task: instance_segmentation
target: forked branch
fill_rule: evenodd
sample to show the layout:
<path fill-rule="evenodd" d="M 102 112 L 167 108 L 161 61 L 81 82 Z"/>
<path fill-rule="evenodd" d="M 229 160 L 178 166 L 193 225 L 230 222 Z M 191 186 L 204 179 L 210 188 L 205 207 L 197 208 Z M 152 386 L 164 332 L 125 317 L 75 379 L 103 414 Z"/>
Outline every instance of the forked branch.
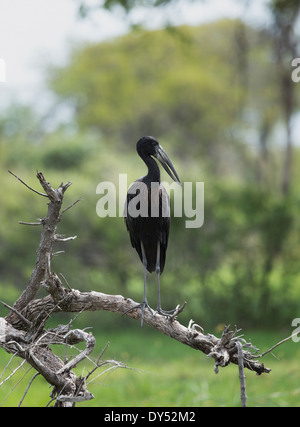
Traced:
<path fill-rule="evenodd" d="M 82 292 L 72 289 L 66 280 L 67 288 L 64 287 L 60 279 L 51 269 L 51 263 L 55 242 L 71 240 L 76 237 L 67 237 L 57 234 L 57 227 L 64 213 L 76 204 L 80 199 L 62 210 L 63 196 L 71 183 L 62 184 L 55 190 L 39 171 L 36 175 L 45 193 L 35 190 L 14 174 L 10 172 L 29 189 L 40 196 L 47 197 L 49 201 L 46 216 L 37 223 L 28 223 L 28 225 L 42 225 L 41 237 L 35 266 L 26 288 L 10 310 L 6 319 L 0 318 L 0 347 L 10 353 L 18 355 L 29 363 L 54 387 L 53 393 L 57 406 L 72 406 L 77 402 L 94 397 L 87 390 L 85 380 L 76 376 L 73 372 L 73 368 L 89 356 L 94 349 L 95 340 L 92 334 L 77 329 L 72 330 L 70 325 L 59 327 L 54 330 L 45 330 L 45 324 L 50 315 L 55 312 L 75 312 L 104 310 L 122 314 L 137 303 L 120 295 L 109 295 L 99 292 Z M 246 399 L 243 369 L 248 369 L 258 374 L 269 373 L 270 369 L 265 367 L 263 363 L 259 362 L 256 349 L 240 337 L 236 336 L 237 330 L 231 331 L 229 327 L 225 327 L 222 336 L 218 338 L 208 333 L 204 334 L 203 328 L 191 321 L 188 327 L 183 326 L 176 318 L 184 306 L 173 316 L 168 318 L 157 314 L 153 315 L 147 310 L 144 315 L 144 322 L 160 332 L 213 358 L 215 362 L 215 372 L 231 363 L 239 365 L 241 385 L 243 389 L 242 400 L 245 406 Z M 50 347 L 52 343 L 67 345 L 82 341 L 86 343 L 86 349 L 73 359 L 65 363 L 53 353 Z M 139 309 L 128 311 L 126 315 L 139 321 L 141 314 Z M 36 300 L 37 292 L 42 285 L 50 295 Z M 103 364 L 97 362 L 95 369 Z"/>
<path fill-rule="evenodd" d="M 50 273 L 50 259 L 53 253 L 53 247 L 56 240 L 56 229 L 60 219 L 60 211 L 62 206 L 64 193 L 71 184 L 70 182 L 64 185 L 61 183 L 58 189 L 53 189 L 50 184 L 46 180 L 41 172 L 37 172 L 37 177 L 45 193 L 40 192 L 35 190 L 27 184 L 15 174 L 10 171 L 8 171 L 28 188 L 35 193 L 41 196 L 46 197 L 51 201 L 48 204 L 48 210 L 46 216 L 40 221 L 42 228 L 40 243 L 37 253 L 37 257 L 35 266 L 29 281 L 24 291 L 15 303 L 13 308 L 19 312 L 20 312 L 26 307 L 28 303 L 34 299 L 41 285 L 41 284 Z M 13 323 L 16 319 L 16 315 L 15 312 L 11 312 L 7 319 L 8 321 Z"/>

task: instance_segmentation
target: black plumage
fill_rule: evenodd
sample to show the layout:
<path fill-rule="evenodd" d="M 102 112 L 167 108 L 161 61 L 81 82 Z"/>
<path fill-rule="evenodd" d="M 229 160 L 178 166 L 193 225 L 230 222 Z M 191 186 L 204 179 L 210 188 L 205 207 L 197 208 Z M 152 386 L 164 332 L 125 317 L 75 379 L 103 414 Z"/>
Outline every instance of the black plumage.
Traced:
<path fill-rule="evenodd" d="M 144 266 L 144 302 L 133 308 L 141 307 L 142 311 L 142 324 L 144 311 L 146 307 L 153 312 L 148 303 L 146 297 L 146 269 L 150 272 L 156 271 L 157 278 L 158 300 L 157 312 L 168 316 L 171 312 L 162 311 L 160 301 L 159 277 L 164 269 L 169 236 L 170 220 L 170 201 L 167 193 L 160 180 L 160 170 L 155 158 L 160 161 L 163 167 L 173 180 L 181 184 L 180 180 L 171 161 L 156 139 L 147 135 L 138 141 L 136 146 L 138 154 L 148 167 L 148 173 L 143 177 L 135 181 L 129 189 L 126 200 L 124 213 L 126 226 L 130 236 L 131 244 L 136 250 Z"/>

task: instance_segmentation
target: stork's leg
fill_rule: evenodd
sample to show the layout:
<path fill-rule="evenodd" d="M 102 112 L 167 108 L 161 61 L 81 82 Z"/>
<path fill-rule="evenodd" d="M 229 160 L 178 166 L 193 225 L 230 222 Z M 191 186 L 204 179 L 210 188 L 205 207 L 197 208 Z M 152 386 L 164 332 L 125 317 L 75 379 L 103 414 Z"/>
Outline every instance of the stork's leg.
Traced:
<path fill-rule="evenodd" d="M 152 314 L 154 314 L 153 310 L 151 308 L 148 303 L 146 296 L 146 283 L 147 265 L 147 261 L 143 244 L 141 241 L 141 246 L 143 262 L 144 272 L 144 296 L 142 304 L 140 304 L 142 313 L 141 314 L 141 326 L 143 326 L 143 320 L 145 308 L 148 308 Z"/>
<path fill-rule="evenodd" d="M 146 296 L 146 283 L 147 265 L 147 261 L 143 244 L 141 241 L 141 246 L 143 262 L 144 272 L 144 294 L 143 303 L 147 303 L 148 304 Z"/>
<path fill-rule="evenodd" d="M 141 308 L 141 328 L 143 325 L 143 321 L 145 309 L 148 308 L 153 315 L 155 314 L 149 305 L 146 296 L 146 281 L 147 265 L 147 261 L 144 249 L 143 243 L 141 241 L 141 246 L 143 262 L 144 272 L 144 295 L 143 302 L 140 304 L 136 305 L 133 307 L 127 310 L 123 313 L 123 315 L 134 309 L 139 308 Z"/>
<path fill-rule="evenodd" d="M 156 311 L 160 314 L 167 316 L 172 314 L 177 310 L 175 309 L 168 311 L 162 310 L 161 306 L 160 295 L 160 241 L 158 241 L 157 244 L 157 250 L 156 267 L 157 287 L 157 296 L 158 304 L 157 309 Z"/>

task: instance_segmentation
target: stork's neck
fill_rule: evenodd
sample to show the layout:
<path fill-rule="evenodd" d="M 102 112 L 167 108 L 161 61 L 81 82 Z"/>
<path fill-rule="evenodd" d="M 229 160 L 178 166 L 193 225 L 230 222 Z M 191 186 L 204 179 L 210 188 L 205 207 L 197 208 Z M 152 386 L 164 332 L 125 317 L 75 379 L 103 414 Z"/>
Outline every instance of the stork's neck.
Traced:
<path fill-rule="evenodd" d="M 159 182 L 160 184 L 160 171 L 159 167 L 157 163 L 152 157 L 148 156 L 144 157 L 143 158 L 143 159 L 148 168 L 148 174 L 144 177 L 143 181 L 148 185 L 150 186 L 151 184 L 151 182 Z"/>

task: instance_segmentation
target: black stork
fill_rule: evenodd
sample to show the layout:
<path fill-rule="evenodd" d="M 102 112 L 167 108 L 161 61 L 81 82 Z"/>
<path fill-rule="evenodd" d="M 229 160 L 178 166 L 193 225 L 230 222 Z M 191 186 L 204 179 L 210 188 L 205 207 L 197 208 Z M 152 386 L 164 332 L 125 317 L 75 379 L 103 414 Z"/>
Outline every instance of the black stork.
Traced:
<path fill-rule="evenodd" d="M 157 163 L 154 159 L 155 158 L 159 161 L 165 170 L 173 180 L 181 185 L 180 180 L 174 167 L 168 156 L 156 139 L 150 136 L 145 136 L 138 140 L 136 147 L 137 152 L 148 168 L 147 175 L 135 181 L 128 190 L 124 213 L 126 226 L 129 233 L 132 246 L 135 248 L 144 266 L 144 295 L 143 302 L 126 311 L 124 314 L 136 308 L 141 308 L 141 327 L 143 324 L 143 320 L 145 309 L 148 308 L 152 314 L 155 314 L 149 305 L 146 296 L 146 269 L 151 273 L 155 271 L 157 279 L 157 292 L 158 304 L 156 312 L 163 315 L 167 316 L 175 312 L 176 309 L 169 311 L 162 310 L 160 299 L 160 276 L 164 270 L 170 225 L 170 201 L 167 193 L 160 180 L 160 170 Z"/>

